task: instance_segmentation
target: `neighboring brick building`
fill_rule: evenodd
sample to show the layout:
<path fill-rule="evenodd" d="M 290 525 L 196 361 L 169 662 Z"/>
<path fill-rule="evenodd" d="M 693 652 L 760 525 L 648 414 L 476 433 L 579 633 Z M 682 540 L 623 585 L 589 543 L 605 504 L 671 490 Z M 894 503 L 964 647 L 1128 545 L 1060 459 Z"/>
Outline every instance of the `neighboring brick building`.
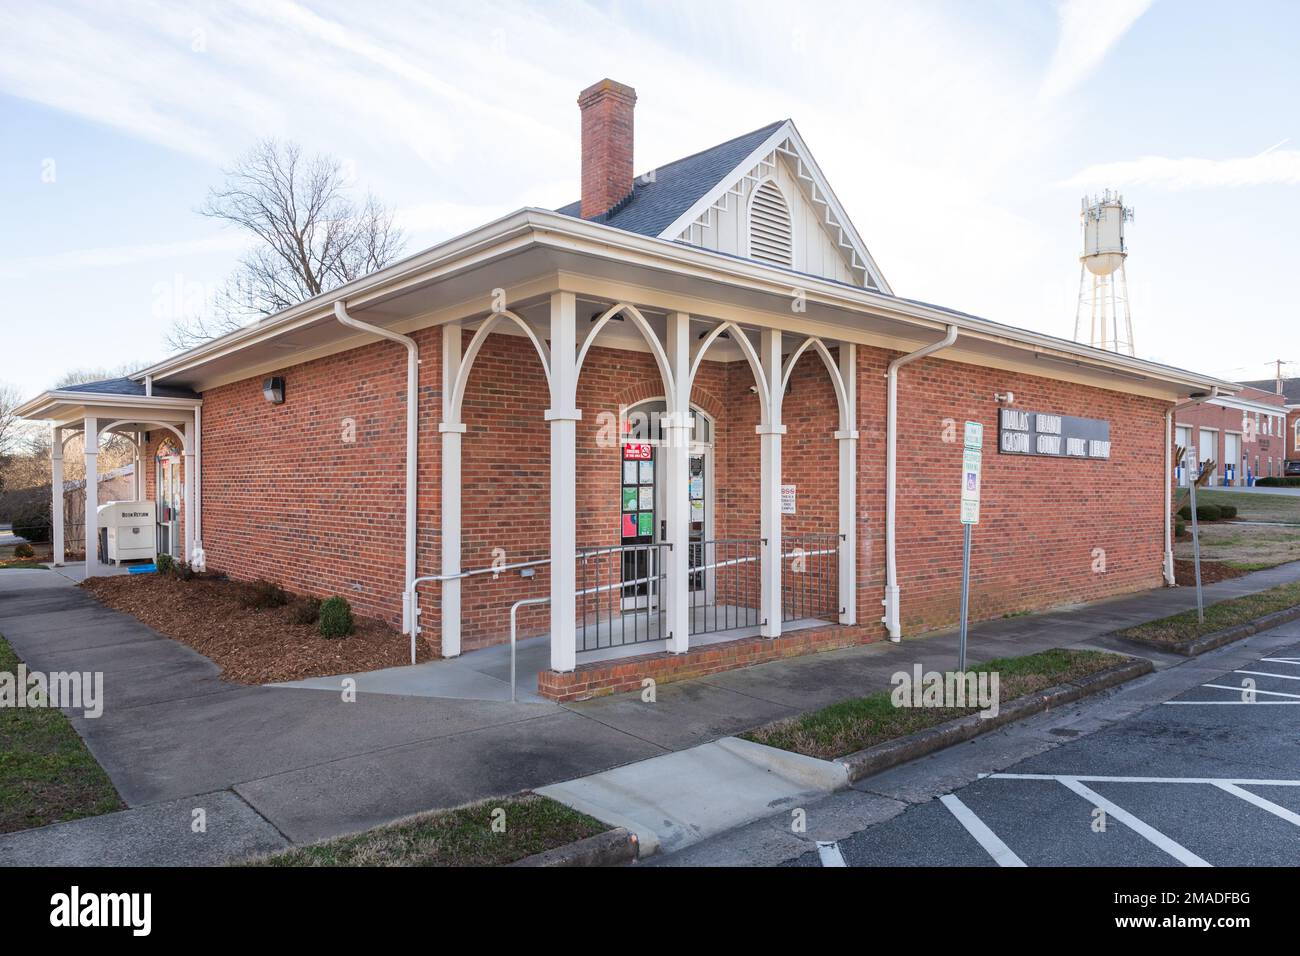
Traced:
<path fill-rule="evenodd" d="M 1279 378 L 1272 380 L 1249 381 L 1241 384 L 1276 395 L 1280 395 L 1285 404 L 1287 414 L 1285 460 L 1291 462 L 1300 462 L 1300 378 Z"/>
<path fill-rule="evenodd" d="M 551 665 L 540 684 L 551 697 L 570 698 L 634 686 L 646 673 L 668 679 L 780 656 L 917 633 L 956 621 L 960 589 L 965 423 L 983 425 L 982 499 L 972 558 L 972 616 L 986 618 L 1150 588 L 1172 578 L 1168 486 L 1174 406 L 1217 390 L 1231 402 L 1236 385 L 895 296 L 790 120 L 775 123 L 632 180 L 632 90 L 606 80 L 582 93 L 583 198 L 559 211 L 526 209 L 127 378 L 40 395 L 20 411 L 68 430 L 127 432 L 144 448 L 151 497 L 170 482 L 183 485 L 182 555 L 237 579 L 269 578 L 296 592 L 345 595 L 361 612 L 399 624 L 447 656 L 507 640 L 511 607 L 523 599 L 520 634 L 550 633 Z"/>
<path fill-rule="evenodd" d="M 1179 408 L 1176 414 L 1175 442 L 1180 448 L 1195 444 L 1198 458 L 1203 464 L 1212 460 L 1214 465 L 1209 484 L 1243 486 L 1256 478 L 1282 475 L 1287 453 L 1287 412 L 1283 396 L 1244 385 L 1235 396 L 1209 399 L 1202 403 Z M 1190 477 L 1180 467 L 1176 477 L 1179 484 L 1186 487 Z"/>

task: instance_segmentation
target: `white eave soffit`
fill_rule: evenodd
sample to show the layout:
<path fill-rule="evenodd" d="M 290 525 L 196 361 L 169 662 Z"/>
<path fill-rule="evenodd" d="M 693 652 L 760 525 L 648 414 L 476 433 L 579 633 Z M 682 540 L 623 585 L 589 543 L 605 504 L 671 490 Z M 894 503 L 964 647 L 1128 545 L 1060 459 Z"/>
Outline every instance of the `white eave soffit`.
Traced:
<path fill-rule="evenodd" d="M 732 203 L 741 201 L 743 185 L 748 181 L 752 185 L 774 172 L 778 157 L 784 157 L 804 191 L 805 198 L 821 213 L 821 225 L 865 287 L 869 287 L 867 279 L 880 291 L 892 295 L 892 291 L 791 121 L 787 120 L 771 135 L 708 192 L 662 232 L 658 237 L 672 241 L 682 240 L 698 245 L 694 239 L 715 225 L 718 213 L 727 211 Z"/>

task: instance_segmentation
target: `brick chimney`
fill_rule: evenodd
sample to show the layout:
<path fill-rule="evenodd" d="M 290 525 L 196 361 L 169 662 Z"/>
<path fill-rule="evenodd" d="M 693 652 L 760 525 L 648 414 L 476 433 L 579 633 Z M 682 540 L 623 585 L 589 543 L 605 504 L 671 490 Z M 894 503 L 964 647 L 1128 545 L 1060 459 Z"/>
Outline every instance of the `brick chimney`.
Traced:
<path fill-rule="evenodd" d="M 582 187 L 580 215 L 585 219 L 595 218 L 607 212 L 630 194 L 633 187 L 633 114 L 636 96 L 633 88 L 606 78 L 580 92 L 578 103 L 581 110 Z"/>

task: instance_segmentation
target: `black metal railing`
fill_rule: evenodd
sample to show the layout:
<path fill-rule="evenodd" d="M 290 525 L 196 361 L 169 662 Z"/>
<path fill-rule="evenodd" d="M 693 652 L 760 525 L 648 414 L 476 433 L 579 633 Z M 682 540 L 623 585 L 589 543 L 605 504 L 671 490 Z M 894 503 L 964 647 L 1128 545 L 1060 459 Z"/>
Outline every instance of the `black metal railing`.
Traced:
<path fill-rule="evenodd" d="M 761 556 L 765 540 L 760 538 L 729 538 L 690 542 L 689 601 L 689 634 L 711 633 L 758 626 L 762 623 L 760 610 Z"/>
<path fill-rule="evenodd" d="M 782 597 L 782 622 L 809 619 L 837 620 L 842 610 L 839 597 L 838 562 L 839 546 L 844 537 L 837 533 L 800 533 L 796 534 L 783 534 Z"/>
<path fill-rule="evenodd" d="M 585 548 L 577 550 L 577 612 L 578 620 L 577 651 L 582 652 L 664 640 L 669 637 L 661 606 L 666 569 L 665 552 L 671 549 L 670 543 L 657 543 Z"/>

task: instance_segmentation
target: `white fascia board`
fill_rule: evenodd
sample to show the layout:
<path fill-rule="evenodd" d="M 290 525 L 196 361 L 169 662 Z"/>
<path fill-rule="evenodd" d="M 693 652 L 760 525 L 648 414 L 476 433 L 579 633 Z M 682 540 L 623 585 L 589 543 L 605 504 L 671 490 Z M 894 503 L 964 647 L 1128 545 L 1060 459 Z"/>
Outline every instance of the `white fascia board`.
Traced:
<path fill-rule="evenodd" d="M 422 284 L 437 278 L 441 267 L 453 261 L 462 269 L 473 265 L 476 253 L 487 251 L 492 255 L 501 254 L 501 242 L 530 231 L 530 209 L 516 211 L 468 232 L 422 251 L 378 271 L 321 294 L 273 315 L 188 349 L 131 375 L 136 381 L 151 376 L 156 380 L 286 332 L 297 326 L 310 324 L 332 314 L 334 301 L 345 299 L 351 305 L 359 305 L 371 299 L 400 291 L 405 285 Z"/>
<path fill-rule="evenodd" d="M 43 393 L 16 408 L 15 413 L 18 417 L 29 420 L 44 420 L 49 417 L 43 413 L 58 405 L 109 407 L 117 408 L 130 407 L 157 409 L 189 410 L 202 406 L 202 399 L 193 399 L 153 396 L 128 396 L 116 394 L 73 391 L 52 390 Z"/>
<path fill-rule="evenodd" d="M 1208 401 L 1206 403 L 1228 408 L 1233 408 L 1277 416 L 1286 416 L 1286 407 L 1272 405 L 1245 398 L 1235 397 L 1217 397 Z"/>
<path fill-rule="evenodd" d="M 1229 395 L 1240 388 L 1234 383 L 1098 349 L 1086 345 L 898 298 L 883 292 L 798 273 L 662 238 L 650 237 L 547 210 L 528 208 L 517 212 L 259 322 L 182 353 L 132 376 L 152 375 L 156 381 L 332 315 L 332 302 L 341 298 L 358 305 L 459 272 L 532 245 L 542 245 L 709 281 L 721 285 L 786 297 L 796 284 L 809 300 L 841 309 L 868 313 L 912 325 L 920 333 L 942 333 L 951 323 L 959 326 L 964 336 L 981 338 L 1047 357 L 1046 352 L 1097 370 L 1208 391 L 1216 386 Z"/>
<path fill-rule="evenodd" d="M 540 240 L 561 248 L 697 277 L 749 290 L 784 296 L 796 284 L 809 301 L 898 320 L 941 335 L 948 325 L 958 325 L 963 336 L 975 336 L 1037 354 L 1050 352 L 1061 356 L 1058 361 L 1076 362 L 1095 369 L 1209 391 L 1213 386 L 1231 394 L 1240 387 L 1228 381 L 1099 349 L 1078 343 L 903 299 L 861 287 L 827 280 L 673 241 L 643 236 L 600 224 L 561 216 L 555 226 L 547 225 Z"/>

